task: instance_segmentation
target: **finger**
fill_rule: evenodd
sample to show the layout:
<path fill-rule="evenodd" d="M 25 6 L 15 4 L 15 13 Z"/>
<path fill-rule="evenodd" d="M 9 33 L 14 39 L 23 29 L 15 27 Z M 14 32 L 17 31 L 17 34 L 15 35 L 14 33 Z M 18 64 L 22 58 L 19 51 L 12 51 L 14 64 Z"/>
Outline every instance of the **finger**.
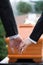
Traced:
<path fill-rule="evenodd" d="M 23 49 L 21 48 L 24 47 L 25 44 L 23 43 L 21 43 L 19 49 Z"/>
<path fill-rule="evenodd" d="M 23 52 L 26 48 L 27 46 L 26 45 L 22 48 L 21 52 Z"/>
<path fill-rule="evenodd" d="M 12 52 L 14 53 L 14 46 L 12 41 L 10 41 L 9 44 L 10 47 Z"/>
<path fill-rule="evenodd" d="M 19 52 L 22 53 L 25 49 L 27 46 L 25 45 L 23 46 L 19 49 Z"/>
<path fill-rule="evenodd" d="M 20 44 L 20 48 L 21 48 L 26 44 L 22 43 Z"/>
<path fill-rule="evenodd" d="M 14 48 L 11 47 L 12 52 L 14 53 Z"/>
<path fill-rule="evenodd" d="M 14 53 L 14 48 L 10 46 L 12 53 Z"/>

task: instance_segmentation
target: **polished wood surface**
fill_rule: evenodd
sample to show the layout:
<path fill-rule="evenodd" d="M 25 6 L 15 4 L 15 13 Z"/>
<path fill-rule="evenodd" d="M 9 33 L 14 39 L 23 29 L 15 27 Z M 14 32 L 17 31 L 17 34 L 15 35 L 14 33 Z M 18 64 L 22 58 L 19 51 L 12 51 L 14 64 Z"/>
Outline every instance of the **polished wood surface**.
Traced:
<path fill-rule="evenodd" d="M 9 38 L 6 40 L 8 44 L 8 56 L 11 60 L 11 58 L 15 59 L 22 58 L 34 59 L 35 61 L 38 61 L 36 60 L 35 59 L 40 59 L 41 62 L 42 54 L 42 48 L 43 38 L 43 34 L 35 45 L 34 43 L 33 43 L 26 48 L 22 53 L 23 54 L 18 53 L 18 51 L 15 47 L 14 49 L 14 53 L 13 54 L 9 45 L 9 41 L 8 40 Z M 21 24 L 23 25 L 19 25 L 18 28 L 20 36 L 24 39 L 28 37 L 31 33 L 34 27 L 35 26 L 30 25 L 26 24 L 28 25 L 24 24 Z"/>

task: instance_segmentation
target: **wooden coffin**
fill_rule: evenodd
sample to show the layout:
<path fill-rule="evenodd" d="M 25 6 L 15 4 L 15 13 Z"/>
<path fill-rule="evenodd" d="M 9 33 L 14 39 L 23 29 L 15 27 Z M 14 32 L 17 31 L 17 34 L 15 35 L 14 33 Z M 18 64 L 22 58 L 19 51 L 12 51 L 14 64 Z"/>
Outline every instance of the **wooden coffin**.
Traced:
<path fill-rule="evenodd" d="M 6 39 L 6 41 L 8 44 L 8 56 L 10 60 L 10 62 L 14 62 L 15 61 L 16 63 L 17 59 L 24 59 L 22 58 L 28 59 L 32 59 L 36 62 L 41 62 L 42 60 L 42 55 L 43 57 L 42 53 L 42 49 L 43 39 L 43 34 L 38 41 L 37 44 L 32 43 L 32 44 L 27 47 L 23 52 L 22 54 L 19 54 L 17 50 L 17 49 L 14 48 L 14 52 L 13 54 L 9 45 L 9 39 L 10 38 Z M 19 25 L 18 28 L 20 36 L 24 39 L 28 37 L 29 37 L 29 36 L 31 33 L 34 27 L 34 26 L 27 24 L 21 24 L 23 25 Z"/>

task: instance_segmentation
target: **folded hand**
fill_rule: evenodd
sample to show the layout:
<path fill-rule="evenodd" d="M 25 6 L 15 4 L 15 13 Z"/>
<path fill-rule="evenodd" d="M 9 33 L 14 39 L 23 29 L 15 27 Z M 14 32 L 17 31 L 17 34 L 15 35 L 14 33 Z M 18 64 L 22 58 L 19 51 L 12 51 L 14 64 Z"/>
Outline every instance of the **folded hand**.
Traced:
<path fill-rule="evenodd" d="M 28 38 L 26 39 L 22 42 L 21 43 L 19 48 L 19 52 L 22 53 L 27 47 L 28 46 L 32 43 Z"/>
<path fill-rule="evenodd" d="M 10 40 L 9 44 L 12 50 L 13 53 L 14 51 L 14 47 L 18 49 L 19 49 L 20 45 L 22 42 L 22 41 L 21 37 L 16 37 L 18 38 L 14 38 Z M 19 51 L 18 50 L 18 52 L 19 52 Z"/>

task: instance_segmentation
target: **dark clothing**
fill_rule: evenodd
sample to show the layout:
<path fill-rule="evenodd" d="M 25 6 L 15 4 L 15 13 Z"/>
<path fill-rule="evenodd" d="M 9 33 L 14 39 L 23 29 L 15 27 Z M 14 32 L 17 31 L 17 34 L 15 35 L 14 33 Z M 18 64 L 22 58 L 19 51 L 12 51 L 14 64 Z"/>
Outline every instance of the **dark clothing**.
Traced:
<path fill-rule="evenodd" d="M 10 0 L 0 0 L 0 16 L 4 27 L 6 32 L 6 35 L 7 37 L 18 34 L 17 26 L 16 23 L 13 13 L 10 2 L 8 1 Z"/>
<path fill-rule="evenodd" d="M 10 0 L 0 0 L 0 16 L 2 20 L 2 22 L 6 32 L 6 35 L 7 37 L 12 36 L 18 34 L 17 26 L 15 20 L 11 6 L 10 2 L 8 1 Z M 30 36 L 30 38 L 34 40 L 34 41 L 38 41 L 38 40 L 43 32 L 43 12 L 42 14 L 35 26 Z"/>
<path fill-rule="evenodd" d="M 43 34 L 43 12 L 42 14 L 35 26 L 30 36 L 31 39 L 37 42 L 42 34 Z"/>

